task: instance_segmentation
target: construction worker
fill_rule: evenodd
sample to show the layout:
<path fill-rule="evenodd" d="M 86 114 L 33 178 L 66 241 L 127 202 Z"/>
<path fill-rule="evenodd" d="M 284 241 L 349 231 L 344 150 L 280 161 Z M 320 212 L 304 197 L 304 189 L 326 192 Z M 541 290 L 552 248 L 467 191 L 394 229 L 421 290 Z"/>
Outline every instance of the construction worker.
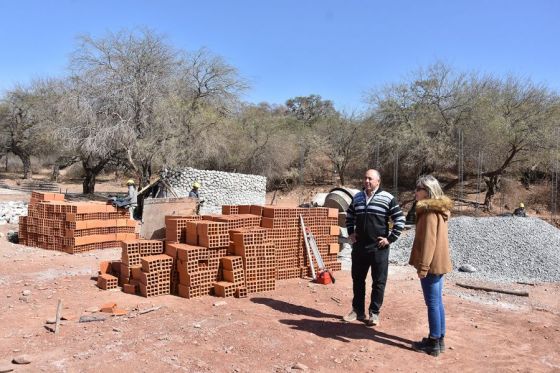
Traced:
<path fill-rule="evenodd" d="M 199 198 L 199 193 L 198 191 L 201 185 L 200 184 L 198 181 L 196 181 L 192 184 L 192 188 L 190 192 L 189 193 L 189 197 L 194 198 Z"/>
<path fill-rule="evenodd" d="M 520 203 L 518 208 L 515 209 L 513 213 L 513 216 L 520 217 L 524 217 L 528 216 L 526 214 L 524 203 Z"/>
<path fill-rule="evenodd" d="M 128 193 L 126 199 L 127 199 L 129 203 L 128 207 L 130 214 L 130 218 L 134 220 L 134 212 L 137 206 L 137 191 L 135 186 L 135 182 L 132 178 L 127 181 Z"/>

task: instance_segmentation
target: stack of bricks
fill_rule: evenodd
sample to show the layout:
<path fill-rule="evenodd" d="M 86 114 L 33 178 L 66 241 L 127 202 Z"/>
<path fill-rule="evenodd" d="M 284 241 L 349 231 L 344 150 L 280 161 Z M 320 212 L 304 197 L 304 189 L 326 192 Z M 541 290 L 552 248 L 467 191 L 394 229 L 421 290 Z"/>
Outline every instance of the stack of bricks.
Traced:
<path fill-rule="evenodd" d="M 199 220 L 201 221 L 189 222 L 187 223 L 186 236 L 186 240 L 188 244 L 203 246 L 212 249 L 227 248 L 229 245 L 229 223 L 209 220 Z"/>
<path fill-rule="evenodd" d="M 221 258 L 227 255 L 229 244 L 229 223 L 211 220 L 216 217 L 204 216 L 205 220 L 193 221 L 187 223 L 186 232 L 186 243 L 194 247 L 199 248 L 199 253 L 205 252 L 199 255 L 198 262 L 198 268 L 191 264 L 191 269 L 194 274 L 188 277 L 189 283 L 183 285 L 189 287 L 188 297 L 212 294 L 214 290 L 214 283 L 220 279 L 219 271 Z M 184 286 L 182 290 L 183 295 L 187 293 Z M 181 271 L 186 270 L 181 267 Z M 181 280 L 179 284 L 184 284 Z"/>
<path fill-rule="evenodd" d="M 202 216 L 196 215 L 182 216 L 170 215 L 165 217 L 165 241 L 172 243 L 186 243 L 186 228 L 187 222 L 202 220 Z"/>
<path fill-rule="evenodd" d="M 322 208 L 305 208 L 250 205 L 252 206 L 223 206 L 221 211 L 225 214 L 239 214 L 248 212 L 253 215 L 261 216 L 261 226 L 267 228 L 265 241 L 274 244 L 276 259 L 276 279 L 304 278 L 311 275 L 310 267 L 302 232 L 299 216 L 303 216 L 304 224 L 312 231 L 325 266 L 332 271 L 341 270 L 341 263 L 336 260 L 339 250 L 338 238 L 340 231 L 338 224 L 338 213 L 336 209 Z"/>
<path fill-rule="evenodd" d="M 336 209 L 318 208 L 265 207 L 255 205 L 223 206 L 223 215 L 185 216 L 166 216 L 166 238 L 165 247 L 166 261 L 171 263 L 169 273 L 148 274 L 155 265 L 150 264 L 156 259 L 147 258 L 143 260 L 142 255 L 160 254 L 161 245 L 157 252 L 141 253 L 139 244 L 123 243 L 123 249 L 120 281 L 125 291 L 150 296 L 171 292 L 185 298 L 191 298 L 208 295 L 245 297 L 248 293 L 275 290 L 277 280 L 310 276 L 310 265 L 307 258 L 299 216 L 303 217 L 305 225 L 314 234 L 320 254 L 327 268 L 332 271 L 341 270 L 341 264 L 337 261 L 339 229 L 337 225 L 338 215 Z M 163 290 L 155 286 L 160 283 L 164 284 Z"/>
<path fill-rule="evenodd" d="M 163 254 L 157 255 L 150 255 L 141 258 L 140 285 L 140 294 L 145 297 L 150 297 L 170 294 L 171 286 L 171 271 L 173 263 L 173 260 L 170 256 Z"/>
<path fill-rule="evenodd" d="M 341 269 L 341 263 L 337 262 L 339 228 L 338 227 L 338 213 L 336 209 L 322 208 L 302 208 L 267 206 L 262 208 L 262 226 L 268 228 L 267 239 L 275 245 L 277 261 L 277 279 L 285 279 L 309 276 L 311 271 L 301 228 L 300 215 L 302 216 L 306 227 L 310 229 L 315 237 L 319 251 L 326 267 L 333 272 Z"/>
<path fill-rule="evenodd" d="M 244 264 L 242 256 L 227 256 L 222 258 L 221 257 L 222 281 L 214 283 L 214 294 L 219 297 L 229 297 L 234 296 L 238 298 L 242 298 L 247 296 L 247 289 L 245 279 Z"/>
<path fill-rule="evenodd" d="M 100 262 L 100 267 L 97 280 L 97 286 L 101 289 L 106 290 L 117 289 L 118 285 L 120 270 L 120 261 L 111 261 L 113 262 L 105 261 Z"/>
<path fill-rule="evenodd" d="M 340 228 L 338 225 L 338 211 L 335 209 L 319 208 L 309 209 L 307 217 L 304 217 L 304 222 L 311 232 L 317 244 L 318 250 L 325 265 L 330 271 L 341 271 L 341 263 L 337 259 L 340 249 L 340 245 L 337 238 L 340 234 Z M 301 240 L 301 245 L 303 249 L 305 268 L 301 277 L 310 276 L 311 272 L 308 258 L 305 249 L 303 234 Z M 314 260 L 314 268 L 317 273 L 318 267 Z"/>
<path fill-rule="evenodd" d="M 305 214 L 308 209 L 300 208 L 293 208 L 263 207 L 262 212 L 263 216 L 261 225 L 267 228 L 267 241 L 273 243 L 276 249 L 277 267 L 277 273 L 276 278 L 280 280 L 300 277 L 304 263 L 300 242 L 301 242 L 301 227 L 299 217 L 300 214 Z"/>
<path fill-rule="evenodd" d="M 138 294 L 148 297 L 169 294 L 171 293 L 171 272 L 173 264 L 173 258 L 163 254 L 163 242 L 158 240 L 143 240 L 128 240 L 121 243 L 122 253 L 121 251 L 120 274 L 119 283 L 123 286 L 123 291 L 130 294 Z"/>
<path fill-rule="evenodd" d="M 178 282 L 177 291 L 179 296 L 185 298 L 193 298 L 211 294 L 213 290 L 213 283 L 218 279 L 218 274 L 219 258 L 218 265 L 214 265 L 210 255 L 210 250 L 204 247 L 179 243 L 166 243 L 166 254 L 176 257 L 176 269 L 178 273 Z"/>
<path fill-rule="evenodd" d="M 244 268 L 247 293 L 275 290 L 276 284 L 276 253 L 274 244 L 267 240 L 267 230 L 260 227 L 238 228 L 230 230 L 231 243 L 230 248 L 230 252 L 242 257 Z"/>
<path fill-rule="evenodd" d="M 219 279 L 219 270 L 220 258 L 227 255 L 227 248 L 229 244 L 228 227 L 227 223 L 213 221 L 204 216 L 185 216 L 181 217 L 166 216 L 166 242 L 165 253 L 174 259 L 174 269 L 172 275 L 172 292 L 186 298 L 192 298 L 213 293 L 213 283 Z"/>
<path fill-rule="evenodd" d="M 181 216 L 175 215 L 170 215 L 165 217 L 165 243 L 186 243 L 186 228 L 187 222 L 202 220 L 202 216 L 196 215 Z M 177 269 L 177 263 L 176 252 L 172 250 L 171 253 L 173 255 L 167 254 L 173 257 L 173 265 L 171 275 L 172 278 L 171 283 L 171 294 L 177 294 L 178 292 L 179 277 Z M 167 252 L 167 245 L 166 247 L 166 254 Z"/>
<path fill-rule="evenodd" d="M 118 247 L 121 241 L 136 238 L 136 222 L 130 219 L 128 209 L 118 209 L 110 204 L 94 202 L 64 202 L 64 194 L 32 192 L 31 200 L 28 206 L 28 217 L 20 217 L 19 226 L 19 232 L 20 242 L 25 245 L 52 250 L 64 251 L 68 253 L 77 253 L 97 249 L 102 249 Z"/>

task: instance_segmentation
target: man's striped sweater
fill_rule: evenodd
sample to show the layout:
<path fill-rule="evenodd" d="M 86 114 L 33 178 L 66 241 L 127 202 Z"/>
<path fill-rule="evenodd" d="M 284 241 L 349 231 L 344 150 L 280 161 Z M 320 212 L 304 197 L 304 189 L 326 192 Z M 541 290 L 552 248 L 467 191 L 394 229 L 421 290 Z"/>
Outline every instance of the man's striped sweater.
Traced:
<path fill-rule="evenodd" d="M 357 244 L 361 247 L 373 248 L 377 247 L 377 237 L 386 237 L 391 243 L 396 241 L 400 235 L 405 225 L 405 218 L 394 196 L 387 192 L 379 188 L 375 193 L 369 204 L 366 204 L 368 198 L 363 190 L 355 195 L 352 202 L 347 210 L 346 225 L 349 234 L 356 233 Z M 393 226 L 392 230 L 389 229 L 389 219 L 393 221 Z"/>

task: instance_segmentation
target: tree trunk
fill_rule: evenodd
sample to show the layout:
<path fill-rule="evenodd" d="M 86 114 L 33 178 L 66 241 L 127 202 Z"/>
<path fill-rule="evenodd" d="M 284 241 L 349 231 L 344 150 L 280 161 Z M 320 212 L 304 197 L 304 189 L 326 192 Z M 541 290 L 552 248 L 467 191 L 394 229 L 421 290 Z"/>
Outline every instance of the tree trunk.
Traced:
<path fill-rule="evenodd" d="M 57 182 L 60 175 L 60 170 L 66 168 L 79 161 L 79 158 L 76 156 L 68 157 L 64 156 L 60 156 L 62 157 L 58 157 L 53 166 L 53 168 L 51 176 L 51 181 L 53 181 Z"/>
<path fill-rule="evenodd" d="M 23 167 L 23 174 L 24 172 L 23 178 L 26 179 L 31 179 L 32 177 L 31 165 L 30 158 L 31 157 L 27 156 L 23 158 L 22 157 Z"/>
<path fill-rule="evenodd" d="M 18 147 L 12 147 L 12 151 L 15 155 L 19 157 L 22 162 L 23 166 L 23 178 L 26 179 L 31 179 L 32 174 L 31 167 L 30 154 L 22 149 Z"/>
<path fill-rule="evenodd" d="M 498 189 L 501 179 L 501 175 L 512 162 L 517 154 L 524 150 L 523 146 L 517 145 L 513 145 L 509 152 L 507 157 L 499 168 L 494 171 L 488 172 L 483 174 L 485 183 L 488 187 L 485 197 L 484 205 L 486 210 L 489 211 L 492 209 L 492 200 Z"/>
<path fill-rule="evenodd" d="M 340 184 L 343 185 L 345 185 L 345 168 L 343 167 L 337 167 L 338 171 L 338 175 L 340 180 Z"/>
<path fill-rule="evenodd" d="M 142 167 L 141 165 L 142 173 L 140 178 L 140 182 L 139 189 L 142 188 L 150 183 L 150 180 L 152 173 L 151 163 L 148 160 L 147 162 L 143 162 Z"/>
<path fill-rule="evenodd" d="M 499 184 L 501 180 L 501 175 L 497 174 L 498 175 L 494 175 L 487 177 L 485 177 L 484 180 L 488 188 L 486 192 L 484 204 L 486 210 L 489 211 L 492 209 L 492 200 L 497 191 L 499 187 Z"/>
<path fill-rule="evenodd" d="M 95 189 L 96 178 L 101 172 L 110 159 L 108 158 L 103 160 L 99 160 L 97 164 L 92 165 L 90 158 L 82 159 L 82 164 L 85 174 L 83 185 L 83 194 L 93 194 Z"/>
<path fill-rule="evenodd" d="M 58 179 L 60 175 L 60 167 L 56 162 L 53 166 L 53 167 L 50 179 L 51 181 L 58 182 Z"/>
<path fill-rule="evenodd" d="M 97 177 L 98 173 L 97 171 L 96 173 L 94 168 L 85 168 L 84 166 L 85 173 L 85 177 L 83 183 L 83 193 L 86 194 L 93 194 L 95 189 L 96 179 L 96 175 Z"/>

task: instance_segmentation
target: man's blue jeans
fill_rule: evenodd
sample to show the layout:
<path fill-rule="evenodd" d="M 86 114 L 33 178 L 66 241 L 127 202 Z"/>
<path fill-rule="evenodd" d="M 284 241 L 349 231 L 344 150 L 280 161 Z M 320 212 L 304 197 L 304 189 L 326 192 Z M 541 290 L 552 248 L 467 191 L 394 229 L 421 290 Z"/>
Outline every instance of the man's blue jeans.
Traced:
<path fill-rule="evenodd" d="M 426 305 L 428 311 L 429 333 L 432 338 L 439 338 L 445 335 L 445 314 L 442 296 L 443 286 L 443 275 L 428 274 L 426 277 L 420 280 Z"/>

